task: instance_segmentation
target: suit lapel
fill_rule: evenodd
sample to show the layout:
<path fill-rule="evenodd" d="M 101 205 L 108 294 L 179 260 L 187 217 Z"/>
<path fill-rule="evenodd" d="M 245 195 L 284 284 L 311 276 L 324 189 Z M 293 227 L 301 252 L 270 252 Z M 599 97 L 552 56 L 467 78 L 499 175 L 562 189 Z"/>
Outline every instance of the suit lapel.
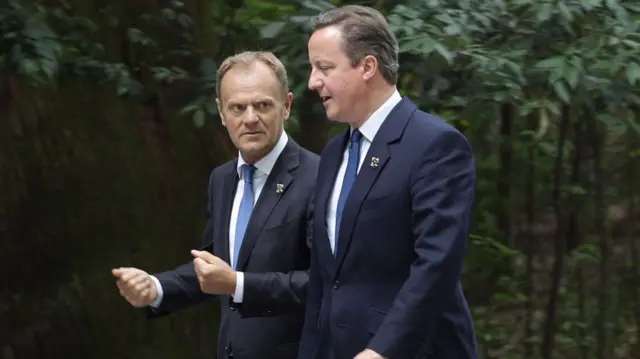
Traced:
<path fill-rule="evenodd" d="M 338 245 L 336 257 L 336 264 L 334 268 L 334 278 L 339 272 L 352 239 L 353 230 L 362 204 L 382 171 L 390 158 L 389 145 L 399 140 L 410 116 L 412 115 L 416 108 L 408 99 L 404 98 L 391 112 L 378 131 L 370 147 L 365 156 L 353 186 L 346 201 L 339 233 L 338 238 Z"/>
<path fill-rule="evenodd" d="M 249 259 L 260 233 L 284 195 L 289 186 L 294 179 L 290 172 L 299 166 L 299 150 L 298 145 L 289 137 L 287 145 L 276 161 L 270 174 L 267 179 L 251 215 L 238 257 L 238 262 L 236 266 L 239 270 L 243 270 Z"/>
<path fill-rule="evenodd" d="M 363 162 L 346 202 L 340 227 L 340 232 L 338 236 L 337 259 L 337 264 L 335 268 L 334 276 L 338 273 L 352 238 L 352 234 L 361 205 L 390 157 L 386 143 L 377 139 L 374 139 Z M 375 169 L 371 164 L 374 160 L 371 158 L 377 158 Z"/>
<path fill-rule="evenodd" d="M 222 253 L 216 253 L 216 255 L 228 263 L 230 263 L 229 246 L 229 229 L 231 213 L 238 180 L 237 167 L 237 159 L 230 168 L 228 172 L 224 174 L 223 181 L 221 188 L 221 199 L 220 203 L 215 210 L 219 210 L 222 215 L 221 225 L 217 227 L 221 230 L 216 233 L 221 233 L 213 240 L 220 240 L 221 242 Z"/>
<path fill-rule="evenodd" d="M 322 223 L 324 236 L 320 239 L 316 240 L 317 246 L 321 254 L 328 258 L 331 264 L 335 258 L 329 242 L 328 231 L 328 226 L 326 221 L 327 215 L 327 211 L 335 182 L 342 160 L 344 149 L 349 137 L 349 130 L 347 129 L 332 143 L 331 147 L 326 150 L 326 157 L 327 162 L 326 169 L 320 175 L 324 178 L 317 182 L 321 185 L 317 198 L 325 199 L 315 204 L 316 210 L 320 216 L 318 223 Z"/>

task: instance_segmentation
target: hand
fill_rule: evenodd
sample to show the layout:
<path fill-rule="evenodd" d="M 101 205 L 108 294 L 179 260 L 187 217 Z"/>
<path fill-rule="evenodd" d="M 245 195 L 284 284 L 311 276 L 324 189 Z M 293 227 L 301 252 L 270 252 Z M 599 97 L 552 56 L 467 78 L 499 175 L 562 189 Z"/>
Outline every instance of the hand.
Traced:
<path fill-rule="evenodd" d="M 224 261 L 218 257 L 206 251 L 200 251 L 192 250 L 191 254 L 195 257 L 193 263 L 200 285 L 202 292 L 210 294 L 219 294 L 233 295 L 235 291 L 237 276 L 236 272 Z"/>
<path fill-rule="evenodd" d="M 366 349 L 354 357 L 354 359 L 387 359 L 387 358 L 382 356 L 374 351 L 370 349 Z"/>
<path fill-rule="evenodd" d="M 133 307 L 144 307 L 150 305 L 156 299 L 158 292 L 155 284 L 148 273 L 140 269 L 127 267 L 122 268 L 112 269 L 112 274 L 118 279 L 116 283 L 120 291 L 120 295 L 126 299 Z"/>

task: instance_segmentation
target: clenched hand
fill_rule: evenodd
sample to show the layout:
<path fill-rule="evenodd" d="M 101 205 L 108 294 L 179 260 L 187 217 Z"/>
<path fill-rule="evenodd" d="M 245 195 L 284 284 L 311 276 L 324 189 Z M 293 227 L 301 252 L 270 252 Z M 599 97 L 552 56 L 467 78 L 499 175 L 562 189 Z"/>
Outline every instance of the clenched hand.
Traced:
<path fill-rule="evenodd" d="M 225 261 L 206 251 L 200 251 L 192 250 L 191 254 L 195 257 L 193 261 L 195 270 L 200 284 L 201 289 L 204 293 L 222 295 L 234 295 L 237 278 L 237 274 Z"/>
<path fill-rule="evenodd" d="M 365 350 L 359 353 L 354 359 L 387 359 L 374 351 L 370 349 L 365 349 Z"/>
<path fill-rule="evenodd" d="M 125 298 L 133 307 L 144 307 L 149 305 L 156 299 L 158 292 L 155 284 L 148 273 L 140 269 L 128 267 L 120 267 L 122 268 L 112 269 L 112 273 L 117 279 L 116 284 L 120 291 L 121 296 Z"/>

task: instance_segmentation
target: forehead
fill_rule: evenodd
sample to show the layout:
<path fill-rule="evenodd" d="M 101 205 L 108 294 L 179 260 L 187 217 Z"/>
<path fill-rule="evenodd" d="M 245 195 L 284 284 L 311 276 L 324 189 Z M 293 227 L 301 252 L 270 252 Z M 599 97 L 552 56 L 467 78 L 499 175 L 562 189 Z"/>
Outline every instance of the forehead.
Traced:
<path fill-rule="evenodd" d="M 336 26 L 329 26 L 315 31 L 310 38 L 308 44 L 309 62 L 326 61 L 336 61 L 342 58 L 346 58 L 341 49 L 342 33 L 340 28 Z"/>
<path fill-rule="evenodd" d="M 231 68 L 223 77 L 220 87 L 221 97 L 224 102 L 232 101 L 237 102 L 243 102 L 279 98 L 281 90 L 280 85 L 274 72 L 266 65 L 260 62 L 257 62 L 250 65 L 239 64 Z"/>

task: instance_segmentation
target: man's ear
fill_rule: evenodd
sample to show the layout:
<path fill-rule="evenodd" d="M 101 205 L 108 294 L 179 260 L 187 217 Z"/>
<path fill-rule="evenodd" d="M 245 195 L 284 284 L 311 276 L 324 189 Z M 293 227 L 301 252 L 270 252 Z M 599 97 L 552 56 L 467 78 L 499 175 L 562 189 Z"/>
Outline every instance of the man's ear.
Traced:
<path fill-rule="evenodd" d="M 364 80 L 368 80 L 372 78 L 375 74 L 377 70 L 378 64 L 377 60 L 374 56 L 370 55 L 368 55 L 362 59 L 363 78 Z"/>
<path fill-rule="evenodd" d="M 290 91 L 286 96 L 284 106 L 284 120 L 286 120 L 289 118 L 291 111 L 293 100 L 293 95 Z"/>
<path fill-rule="evenodd" d="M 222 105 L 221 107 L 219 98 L 216 98 L 216 103 L 218 110 L 219 115 L 221 120 L 222 125 L 226 127 L 226 121 L 225 121 L 222 109 Z"/>

